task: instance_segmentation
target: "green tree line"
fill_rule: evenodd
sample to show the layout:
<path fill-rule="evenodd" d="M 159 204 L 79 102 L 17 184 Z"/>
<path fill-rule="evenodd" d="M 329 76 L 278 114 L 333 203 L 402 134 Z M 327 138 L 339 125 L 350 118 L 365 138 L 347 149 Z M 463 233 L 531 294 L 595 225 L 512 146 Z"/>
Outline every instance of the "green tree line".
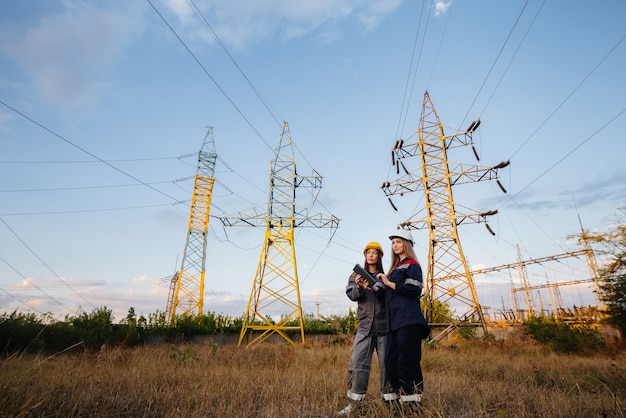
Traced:
<path fill-rule="evenodd" d="M 164 336 L 172 341 L 183 341 L 198 335 L 237 333 L 241 331 L 244 317 L 231 317 L 210 312 L 195 316 L 185 315 L 177 316 L 171 325 L 167 320 L 165 312 L 157 312 L 146 316 L 137 316 L 133 307 L 119 323 L 115 323 L 111 310 L 102 306 L 90 312 L 74 316 L 67 316 L 62 320 L 53 320 L 51 314 L 36 315 L 29 313 L 0 313 L 0 353 L 9 354 L 16 352 L 61 352 L 76 348 L 98 350 L 104 345 L 120 347 L 129 347 L 145 343 L 151 335 Z M 577 238 L 583 244 L 598 247 L 595 252 L 603 257 L 602 267 L 599 271 L 600 287 L 599 291 L 606 306 L 604 322 L 620 330 L 626 336 L 626 206 L 620 210 L 610 231 L 592 234 L 584 232 Z M 525 323 L 526 333 L 536 340 L 558 351 L 573 352 L 589 348 L 600 348 L 602 344 L 595 329 L 587 324 L 565 324 L 553 318 L 532 318 Z M 334 334 L 350 338 L 356 331 L 358 324 L 356 312 L 351 309 L 346 315 L 318 318 L 311 314 L 304 314 L 303 326 L 306 334 Z M 453 315 L 448 304 L 433 301 L 429 308 L 433 313 L 432 322 L 449 322 Z M 473 331 L 463 333 L 467 337 L 473 337 Z M 294 321 L 291 325 L 300 326 Z"/>
<path fill-rule="evenodd" d="M 30 352 L 61 352 L 75 347 L 96 351 L 104 345 L 120 347 L 129 347 L 146 343 L 151 336 L 163 336 L 170 341 L 184 341 L 200 335 L 210 335 L 231 333 L 235 334 L 240 332 L 243 324 L 244 316 L 232 317 L 210 312 L 198 315 L 181 315 L 176 317 L 171 325 L 168 321 L 165 312 L 157 312 L 146 316 L 137 316 L 133 307 L 129 309 L 128 314 L 119 323 L 115 323 L 112 311 L 105 306 L 76 316 L 67 316 L 62 320 L 53 320 L 50 314 L 37 315 L 30 313 L 13 312 L 0 314 L 0 351 L 6 355 L 17 351 Z M 303 315 L 303 326 L 306 334 L 327 334 L 350 335 L 355 332 L 358 325 L 356 313 L 352 309 L 345 315 L 319 319 L 310 314 Z"/>

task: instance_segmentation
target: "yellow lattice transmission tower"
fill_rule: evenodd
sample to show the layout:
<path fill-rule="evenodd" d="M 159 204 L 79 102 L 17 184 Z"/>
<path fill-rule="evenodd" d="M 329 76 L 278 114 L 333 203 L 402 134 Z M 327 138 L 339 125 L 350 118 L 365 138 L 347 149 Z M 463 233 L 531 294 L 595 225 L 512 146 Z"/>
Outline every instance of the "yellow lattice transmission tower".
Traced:
<path fill-rule="evenodd" d="M 204 288 L 207 237 L 212 191 L 215 180 L 214 176 L 216 159 L 216 155 L 212 127 L 209 127 L 198 155 L 198 163 L 190 209 L 190 213 L 187 236 L 180 270 L 172 278 L 166 311 L 170 324 L 174 321 L 176 315 L 201 315 L 203 310 Z"/>
<path fill-rule="evenodd" d="M 469 164 L 453 163 L 448 159 L 448 150 L 456 147 L 473 145 L 472 134 L 480 124 L 480 120 L 471 123 L 468 130 L 451 135 L 446 135 L 427 91 L 424 96 L 416 143 L 406 143 L 401 139 L 396 142 L 392 151 L 392 162 L 399 177 L 394 182 L 386 182 L 381 186 L 393 208 L 397 209 L 390 196 L 419 191 L 423 192 L 425 205 L 398 226 L 405 229 L 426 229 L 429 233 L 429 245 L 424 297 L 425 304 L 424 309 L 427 320 L 432 323 L 436 312 L 436 303 L 447 304 L 458 314 L 439 335 L 444 336 L 457 326 L 462 324 L 481 325 L 486 332 L 486 325 L 471 273 L 459 239 L 458 226 L 463 223 L 485 222 L 487 216 L 497 214 L 496 210 L 479 213 L 460 213 L 453 197 L 453 186 L 487 180 L 497 180 L 497 170 L 508 165 L 509 161 L 487 168 Z M 415 170 L 408 170 L 410 157 L 418 157 L 422 163 Z M 498 180 L 498 185 L 504 189 Z"/>
<path fill-rule="evenodd" d="M 296 189 L 306 187 L 317 189 L 321 188 L 321 177 L 314 171 L 312 176 L 306 177 L 297 175 L 292 142 L 288 125 L 285 121 L 276 146 L 274 158 L 271 162 L 267 210 L 264 214 L 255 209 L 249 214 L 240 213 L 236 215 L 219 217 L 224 226 L 265 226 L 264 241 L 245 314 L 239 341 L 240 346 L 244 341 L 248 346 L 263 342 L 276 333 L 293 345 L 295 342 L 292 336 L 297 334 L 301 342 L 305 342 L 303 318 L 297 270 L 294 236 L 295 229 L 303 227 L 330 228 L 333 232 L 338 226 L 339 220 L 333 216 L 327 217 L 309 212 L 308 208 L 298 209 L 296 205 Z"/>

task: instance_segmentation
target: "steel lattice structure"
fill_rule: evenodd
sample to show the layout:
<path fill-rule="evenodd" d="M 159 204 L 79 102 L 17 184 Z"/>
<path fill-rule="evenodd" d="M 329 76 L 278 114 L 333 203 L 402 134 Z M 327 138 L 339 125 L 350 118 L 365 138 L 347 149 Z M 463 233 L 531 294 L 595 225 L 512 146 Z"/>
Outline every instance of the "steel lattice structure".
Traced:
<path fill-rule="evenodd" d="M 246 226 L 265 227 L 264 242 L 245 314 L 239 341 L 239 346 L 245 341 L 248 346 L 263 342 L 276 333 L 293 345 L 295 342 L 290 335 L 298 334 L 301 342 L 305 342 L 303 318 L 297 269 L 294 235 L 295 228 L 308 227 L 337 229 L 339 220 L 333 216 L 325 217 L 319 214 L 310 214 L 307 208 L 298 209 L 296 205 L 296 190 L 302 187 L 321 188 L 321 178 L 315 171 L 311 177 L 304 177 L 297 174 L 289 126 L 285 121 L 275 149 L 274 158 L 271 163 L 267 209 L 264 214 L 254 208 L 250 214 L 240 213 L 236 215 L 219 217 L 224 226 Z M 270 315 L 280 315 L 277 320 Z"/>
<path fill-rule="evenodd" d="M 475 165 L 455 163 L 448 160 L 448 150 L 456 147 L 473 145 L 472 134 L 480 124 L 480 120 L 471 123 L 467 130 L 451 135 L 446 135 L 427 91 L 424 96 L 416 143 L 407 143 L 403 140 L 398 140 L 392 151 L 392 162 L 399 177 L 396 181 L 383 183 L 382 188 L 393 208 L 397 210 L 390 196 L 420 191 L 425 195 L 425 205 L 397 227 L 410 230 L 426 228 L 429 232 L 429 247 L 424 296 L 425 305 L 424 309 L 427 320 L 432 323 L 435 310 L 435 301 L 445 304 L 460 304 L 465 310 L 448 327 L 440 336 L 447 334 L 450 330 L 459 325 L 469 323 L 482 326 L 486 332 L 486 326 L 481 307 L 458 233 L 458 226 L 463 223 L 486 222 L 486 218 L 497 213 L 495 210 L 481 213 L 463 213 L 458 210 L 453 197 L 453 187 L 461 184 L 498 179 L 497 170 L 508 165 L 508 160 L 492 167 L 482 167 Z M 410 157 L 420 157 L 420 166 L 413 170 L 407 169 L 408 163 Z M 498 180 L 500 188 L 504 189 Z M 493 233 L 487 224 L 489 231 Z"/>
<path fill-rule="evenodd" d="M 597 304 L 595 311 L 599 314 L 604 308 L 604 304 L 598 290 L 600 287 L 594 252 L 590 246 L 586 245 L 582 250 L 573 251 L 534 259 L 523 260 L 518 245 L 518 261 L 514 263 L 474 270 L 472 272 L 473 276 L 482 274 L 510 269 L 518 269 L 520 276 L 521 286 L 511 288 L 513 298 L 514 310 L 514 315 L 511 321 L 520 323 L 533 316 L 538 315 L 543 315 L 544 308 L 538 309 L 531 294 L 531 290 L 541 289 L 545 288 L 551 291 L 549 295 L 551 299 L 553 310 L 556 317 L 565 318 L 563 305 L 560 297 L 559 286 L 575 285 L 585 283 L 592 283 L 595 289 L 596 300 Z M 526 265 L 537 264 L 543 265 L 550 262 L 557 261 L 568 258 L 576 258 L 584 256 L 590 273 L 590 279 L 560 281 L 538 285 L 530 285 L 526 269 Z M 517 292 L 522 292 L 524 296 L 524 309 L 520 308 L 517 296 Z M 585 233 L 583 229 L 583 238 Z"/>
<path fill-rule="evenodd" d="M 177 314 L 194 315 L 200 315 L 203 310 L 205 270 L 207 238 L 212 191 L 215 180 L 214 175 L 217 156 L 215 147 L 212 127 L 209 127 L 198 155 L 198 164 L 194 184 L 187 235 L 181 268 L 172 278 L 166 310 L 170 324 L 174 321 Z"/>

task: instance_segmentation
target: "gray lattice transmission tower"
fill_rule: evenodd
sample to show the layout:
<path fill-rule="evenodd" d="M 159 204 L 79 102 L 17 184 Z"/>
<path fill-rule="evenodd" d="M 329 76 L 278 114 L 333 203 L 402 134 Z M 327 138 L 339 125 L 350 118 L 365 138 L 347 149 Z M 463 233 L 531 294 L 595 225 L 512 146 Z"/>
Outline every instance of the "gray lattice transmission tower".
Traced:
<path fill-rule="evenodd" d="M 193 315 L 200 315 L 203 311 L 206 251 L 212 191 L 215 180 L 214 176 L 216 159 L 216 155 L 212 127 L 209 127 L 198 155 L 197 171 L 194 182 L 194 188 L 191 202 L 187 236 L 180 270 L 172 277 L 166 310 L 169 322 L 173 322 L 177 314 Z"/>
<path fill-rule="evenodd" d="M 266 341 L 270 336 L 277 334 L 292 344 L 296 341 L 291 337 L 297 334 L 303 344 L 305 341 L 294 238 L 295 229 L 304 227 L 337 229 L 339 220 L 333 216 L 325 217 L 320 214 L 309 213 L 308 208 L 299 209 L 296 205 L 296 190 L 300 188 L 321 189 L 321 178 L 315 171 L 311 177 L 304 177 L 297 174 L 289 126 L 285 121 L 275 149 L 274 158 L 271 162 L 267 208 L 263 213 L 255 208 L 249 213 L 240 213 L 236 215 L 220 217 L 224 226 L 244 226 L 265 227 L 265 236 L 245 315 L 239 341 L 240 346 L 244 340 L 248 346 Z"/>
<path fill-rule="evenodd" d="M 507 166 L 509 162 L 503 162 L 492 167 L 480 167 L 476 165 L 454 163 L 449 160 L 448 151 L 452 148 L 471 145 L 477 160 L 478 156 L 473 146 L 472 135 L 480 124 L 480 120 L 471 123 L 467 130 L 450 135 L 445 133 L 430 97 L 427 91 L 424 96 L 416 143 L 408 143 L 401 139 L 396 142 L 392 152 L 392 162 L 399 177 L 394 182 L 384 182 L 382 188 L 393 208 L 398 210 L 390 197 L 420 191 L 424 194 L 424 206 L 398 226 L 409 230 L 426 229 L 429 234 L 429 245 L 424 297 L 425 301 L 425 316 L 433 324 L 436 302 L 450 305 L 454 310 L 463 309 L 440 335 L 444 335 L 462 323 L 480 325 L 486 330 L 483 313 L 458 233 L 458 226 L 464 223 L 485 222 L 488 216 L 496 214 L 496 210 L 479 213 L 462 213 L 455 202 L 452 188 L 461 184 L 498 179 L 498 170 Z M 420 164 L 414 169 L 410 169 L 409 160 L 412 156 L 419 158 Z M 505 191 L 498 180 L 499 187 Z M 494 232 L 486 225 L 490 233 Z"/>

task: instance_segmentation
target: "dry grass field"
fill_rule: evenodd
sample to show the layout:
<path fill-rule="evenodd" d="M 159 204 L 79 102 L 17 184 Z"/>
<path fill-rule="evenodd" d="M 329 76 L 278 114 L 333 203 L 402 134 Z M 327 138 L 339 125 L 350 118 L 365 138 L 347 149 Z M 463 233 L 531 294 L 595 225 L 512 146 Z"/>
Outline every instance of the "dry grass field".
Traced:
<path fill-rule="evenodd" d="M 17 354 L 0 360 L 0 417 L 272 417 L 333 417 L 345 404 L 350 344 L 317 343 L 300 346 L 270 344 L 248 347 L 206 344 L 182 345 L 153 345 L 128 349 L 111 349 L 98 353 L 61 354 L 49 357 Z M 449 346 L 427 347 L 424 352 L 425 395 L 421 417 L 626 417 L 626 358 L 624 354 L 581 356 L 553 354 L 520 338 L 490 344 L 475 341 Z M 391 416 L 378 399 L 377 369 L 374 364 L 368 398 L 358 417 L 386 417 Z M 405 416 L 401 411 L 393 416 Z"/>

